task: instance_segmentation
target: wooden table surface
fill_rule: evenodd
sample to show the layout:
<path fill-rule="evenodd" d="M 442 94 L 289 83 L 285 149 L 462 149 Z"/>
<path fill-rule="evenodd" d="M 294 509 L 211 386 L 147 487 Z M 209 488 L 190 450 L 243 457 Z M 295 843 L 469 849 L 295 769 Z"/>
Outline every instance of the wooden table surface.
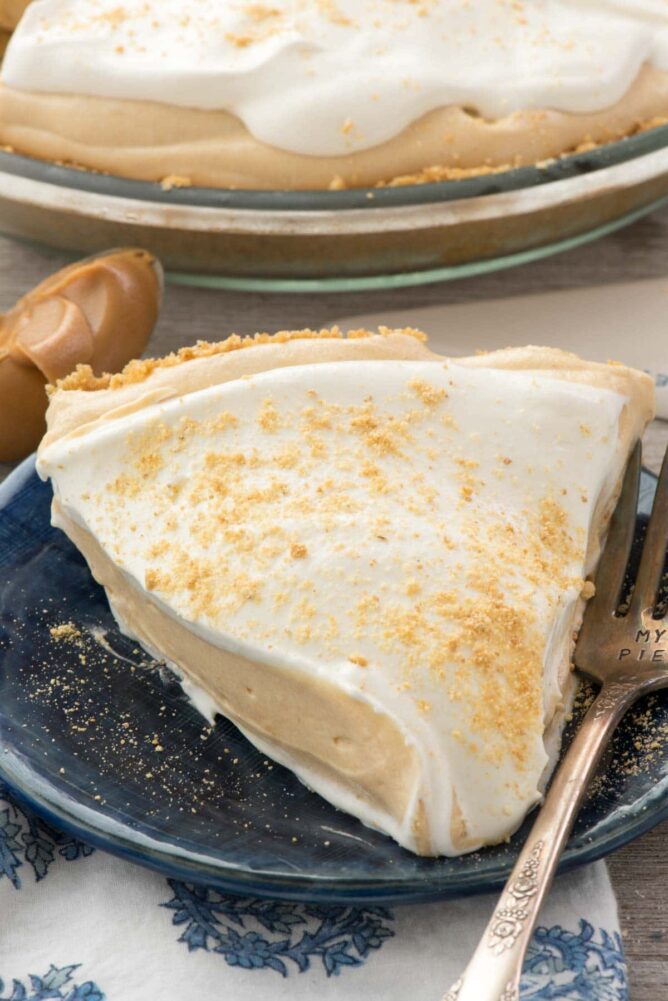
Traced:
<path fill-rule="evenodd" d="M 478 278 L 396 291 L 352 294 L 288 295 L 225 292 L 168 286 L 162 315 L 150 348 L 160 354 L 199 338 L 218 339 L 233 331 L 242 334 L 289 327 L 320 327 L 336 316 L 502 297 L 531 292 L 569 288 L 668 275 L 668 209 L 589 246 L 522 267 Z M 618 898 L 630 972 L 632 1001 L 660 1001 L 668 996 L 668 853 L 665 843 L 668 830 L 665 824 L 610 858 L 610 869 Z M 42 252 L 0 238 L 0 313 L 22 293 L 65 262 L 56 252 Z M 668 423 L 656 422 L 648 432 L 644 456 L 655 469 L 668 442 Z M 0 465 L 0 480 L 11 467 Z M 668 363 L 668 334 L 665 351 Z M 643 336 L 630 328 L 634 336 Z"/>

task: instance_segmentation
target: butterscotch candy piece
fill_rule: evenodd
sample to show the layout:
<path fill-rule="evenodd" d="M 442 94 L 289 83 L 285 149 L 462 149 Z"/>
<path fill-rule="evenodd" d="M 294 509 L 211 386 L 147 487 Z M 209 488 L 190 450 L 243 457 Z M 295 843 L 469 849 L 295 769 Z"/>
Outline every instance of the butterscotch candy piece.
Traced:
<path fill-rule="evenodd" d="M 56 273 L 19 300 L 0 321 L 0 461 L 15 461 L 35 449 L 45 430 L 44 416 L 47 404 L 46 385 L 66 376 L 79 364 L 88 364 L 95 374 L 120 371 L 128 361 L 143 353 L 157 319 L 162 295 L 162 270 L 157 260 L 145 250 L 122 249 L 74 264 Z"/>
<path fill-rule="evenodd" d="M 0 28 L 6 31 L 10 31 L 15 28 L 28 5 L 31 0 L 0 0 Z"/>

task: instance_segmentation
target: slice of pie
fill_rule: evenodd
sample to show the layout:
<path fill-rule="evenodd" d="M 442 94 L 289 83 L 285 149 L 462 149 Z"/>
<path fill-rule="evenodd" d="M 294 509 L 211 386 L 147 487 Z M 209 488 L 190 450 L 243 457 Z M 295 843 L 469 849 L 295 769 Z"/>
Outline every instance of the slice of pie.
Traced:
<path fill-rule="evenodd" d="M 120 175 L 173 184 L 275 189 L 321 189 L 438 180 L 534 163 L 631 134 L 668 118 L 668 5 L 660 0 L 554 0 L 530 3 L 511 0 L 287 0 L 222 2 L 218 0 L 123 0 L 44 0 L 28 6 L 7 50 L 0 89 L 0 143 L 30 155 Z"/>
<path fill-rule="evenodd" d="M 160 360 L 132 362 L 121 374 L 98 379 L 83 367 L 53 390 L 37 470 L 54 485 L 53 520 L 83 552 L 123 631 L 173 666 L 204 712 L 229 716 L 258 748 L 287 766 L 326 799 L 418 853 L 455 855 L 508 837 L 539 798 L 569 704 L 573 639 L 629 452 L 653 413 L 653 388 L 648 376 L 619 365 L 592 364 L 560 351 L 528 347 L 455 360 L 433 354 L 418 331 L 358 331 L 346 337 L 325 329 L 200 344 Z"/>

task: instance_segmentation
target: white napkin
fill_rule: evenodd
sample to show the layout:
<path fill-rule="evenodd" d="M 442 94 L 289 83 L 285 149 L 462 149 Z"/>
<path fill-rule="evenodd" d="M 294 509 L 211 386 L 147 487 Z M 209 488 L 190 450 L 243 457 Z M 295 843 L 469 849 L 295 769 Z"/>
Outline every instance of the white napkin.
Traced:
<path fill-rule="evenodd" d="M 536 294 L 512 298 L 398 311 L 389 310 L 362 316 L 349 317 L 338 321 L 342 328 L 377 325 L 418 327 L 428 333 L 434 350 L 453 355 L 465 355 L 477 351 L 529 344 L 547 345 L 575 352 L 588 359 L 599 361 L 615 360 L 646 370 L 655 378 L 657 390 L 657 416 L 668 419 L 668 279 L 653 279 L 644 281 Z"/>
<path fill-rule="evenodd" d="M 462 970 L 492 910 L 495 898 L 487 896 L 424 905 L 356 908 L 270 902 L 225 896 L 214 890 L 179 883 L 83 845 L 52 829 L 13 802 L 6 789 L 0 789 L 0 1001 L 279 1001 L 438 1001 Z M 544 908 L 525 968 L 522 1001 L 628 1001 L 626 975 L 615 901 L 604 864 L 597 863 L 560 878 Z"/>

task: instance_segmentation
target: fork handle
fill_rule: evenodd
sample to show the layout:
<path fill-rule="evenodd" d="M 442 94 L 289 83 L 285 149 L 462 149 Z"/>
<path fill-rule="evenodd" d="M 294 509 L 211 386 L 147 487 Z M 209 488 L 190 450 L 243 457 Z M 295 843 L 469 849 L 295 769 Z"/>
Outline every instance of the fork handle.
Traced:
<path fill-rule="evenodd" d="M 570 833 L 588 785 L 602 754 L 621 718 L 640 693 L 636 682 L 613 680 L 604 685 L 586 715 L 552 782 L 543 805 L 474 954 L 463 975 L 444 997 L 442 1001 L 519 1001 L 519 986 L 523 962 L 541 906 L 552 882 L 559 858 Z"/>

